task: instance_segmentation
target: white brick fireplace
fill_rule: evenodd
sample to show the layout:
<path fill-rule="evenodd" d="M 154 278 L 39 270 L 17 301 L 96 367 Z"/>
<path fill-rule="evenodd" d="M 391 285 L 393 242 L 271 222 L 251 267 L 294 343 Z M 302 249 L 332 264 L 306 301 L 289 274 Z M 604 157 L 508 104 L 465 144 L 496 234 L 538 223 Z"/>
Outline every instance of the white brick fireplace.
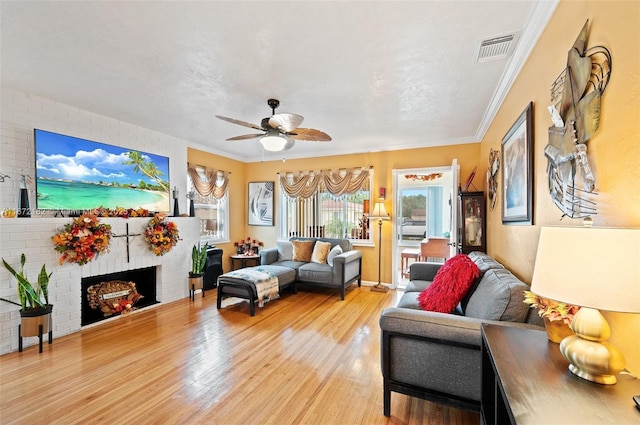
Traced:
<path fill-rule="evenodd" d="M 27 261 L 25 272 L 30 280 L 35 281 L 42 264 L 46 264 L 47 271 L 52 273 L 49 287 L 50 301 L 53 305 L 53 332 L 54 338 L 81 330 L 81 298 L 87 294 L 81 294 L 81 278 L 157 266 L 156 290 L 158 302 L 165 303 L 188 297 L 188 272 L 190 268 L 192 246 L 199 238 L 199 223 L 197 218 L 167 217 L 178 225 L 181 240 L 171 251 L 163 256 L 157 256 L 149 251 L 142 235 L 129 237 L 129 261 L 127 261 L 126 238 L 111 238 L 110 252 L 82 266 L 66 263 L 59 265 L 60 254 L 55 251 L 51 236 L 70 222 L 70 218 L 33 218 L 0 219 L 0 230 L 2 236 L 1 256 L 15 268 L 19 267 L 21 253 L 25 253 Z M 0 354 L 18 350 L 19 307 L 0 301 Z M 126 223 L 129 223 L 129 234 L 142 234 L 150 218 L 103 218 L 102 222 L 111 224 L 114 235 L 126 235 Z M 0 296 L 17 301 L 15 279 L 2 267 Z M 25 339 L 25 347 L 37 343 L 37 337 Z"/>
<path fill-rule="evenodd" d="M 130 237 L 130 258 L 127 262 L 126 238 L 112 238 L 110 252 L 83 266 L 75 264 L 58 264 L 59 254 L 54 249 L 51 237 L 72 219 L 55 217 L 50 213 L 44 214 L 40 211 L 33 211 L 31 218 L 0 218 L 0 256 L 15 266 L 19 265 L 20 254 L 24 252 L 27 258 L 26 272 L 29 279 L 35 279 L 42 264 L 46 264 L 48 272 L 53 272 L 50 285 L 50 300 L 54 306 L 53 313 L 54 347 L 55 338 L 81 330 L 81 278 L 153 266 L 157 266 L 157 301 L 164 303 L 188 297 L 187 283 L 191 249 L 199 237 L 198 220 L 194 218 L 171 217 L 178 225 L 181 240 L 171 252 L 159 257 L 148 251 L 142 236 Z M 37 128 L 169 157 L 171 187 L 177 187 L 180 194 L 186 194 L 187 141 L 25 92 L 3 87 L 0 93 L 0 173 L 10 176 L 0 183 L 0 209 L 17 208 L 20 178 L 21 173 L 33 179 L 35 175 L 35 160 L 33 130 Z M 0 301 L 0 355 L 17 350 L 18 342 L 19 307 Z M 125 234 L 128 222 L 130 234 L 142 232 L 150 218 L 105 218 L 104 221 L 112 225 L 113 233 L 120 235 Z M 16 280 L 0 265 L 0 297 L 17 300 Z M 28 186 L 31 207 L 35 207 L 34 187 L 32 182 Z M 179 200 L 180 212 L 187 211 L 187 199 L 183 195 Z M 25 347 L 37 343 L 37 338 L 26 338 Z"/>

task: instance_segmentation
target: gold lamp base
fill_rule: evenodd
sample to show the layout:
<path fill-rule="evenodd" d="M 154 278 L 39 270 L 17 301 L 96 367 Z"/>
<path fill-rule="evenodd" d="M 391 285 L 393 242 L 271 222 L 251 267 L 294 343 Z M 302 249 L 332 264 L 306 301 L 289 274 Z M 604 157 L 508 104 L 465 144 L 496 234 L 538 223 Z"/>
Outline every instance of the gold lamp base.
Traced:
<path fill-rule="evenodd" d="M 625 361 L 621 352 L 614 346 L 606 341 L 610 335 L 610 327 L 600 312 L 595 309 L 582 307 L 575 316 L 571 325 L 576 335 L 564 338 L 559 347 L 561 352 L 570 364 L 569 369 L 572 373 L 584 379 L 601 384 L 610 385 L 617 383 L 616 375 L 624 369 Z"/>
<path fill-rule="evenodd" d="M 385 293 L 389 291 L 389 287 L 385 286 L 381 284 L 376 284 L 378 285 L 372 286 L 370 290 L 373 292 L 380 292 Z"/>

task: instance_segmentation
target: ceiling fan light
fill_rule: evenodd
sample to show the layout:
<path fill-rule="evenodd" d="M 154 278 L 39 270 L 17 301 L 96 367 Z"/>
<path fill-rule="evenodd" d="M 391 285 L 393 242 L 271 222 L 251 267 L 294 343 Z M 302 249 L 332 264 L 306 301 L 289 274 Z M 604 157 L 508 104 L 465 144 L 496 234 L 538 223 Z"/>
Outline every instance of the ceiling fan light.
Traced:
<path fill-rule="evenodd" d="M 287 139 L 277 136 L 265 136 L 260 139 L 260 143 L 261 142 L 265 150 L 269 151 L 276 152 L 282 151 L 287 143 Z"/>

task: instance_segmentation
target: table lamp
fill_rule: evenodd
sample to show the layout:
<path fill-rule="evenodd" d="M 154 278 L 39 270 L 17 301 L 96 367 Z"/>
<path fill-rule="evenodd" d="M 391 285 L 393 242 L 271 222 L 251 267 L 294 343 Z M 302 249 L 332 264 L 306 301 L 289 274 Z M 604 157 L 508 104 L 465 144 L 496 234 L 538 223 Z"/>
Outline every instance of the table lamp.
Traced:
<path fill-rule="evenodd" d="M 375 203 L 374 208 L 372 212 L 369 216 L 369 219 L 378 219 L 379 234 L 378 249 L 378 282 L 375 286 L 371 287 L 371 291 L 378 292 L 388 292 L 389 288 L 381 284 L 381 238 L 382 222 L 385 221 L 390 220 L 390 216 L 386 211 L 384 204 L 381 200 Z"/>
<path fill-rule="evenodd" d="M 640 229 L 581 227 L 542 227 L 537 252 L 531 287 L 532 292 L 556 301 L 577 305 L 581 307 L 570 325 L 576 334 L 563 339 L 559 349 L 569 363 L 569 371 L 586 380 L 602 384 L 616 384 L 616 375 L 624 369 L 625 361 L 621 352 L 607 341 L 611 333 L 609 325 L 598 309 L 615 312 L 640 313 Z"/>

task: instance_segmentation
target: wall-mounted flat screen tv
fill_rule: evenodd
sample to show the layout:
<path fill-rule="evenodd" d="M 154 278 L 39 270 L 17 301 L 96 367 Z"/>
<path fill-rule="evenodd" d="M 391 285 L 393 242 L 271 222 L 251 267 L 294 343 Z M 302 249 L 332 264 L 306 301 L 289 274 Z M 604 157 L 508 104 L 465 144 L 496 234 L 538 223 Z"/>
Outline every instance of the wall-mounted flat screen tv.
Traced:
<path fill-rule="evenodd" d="M 169 158 L 162 156 L 41 130 L 35 128 L 34 132 L 36 163 L 36 203 L 38 209 L 65 211 L 89 210 L 100 207 L 114 209 L 118 207 L 129 209 L 143 208 L 153 212 L 168 212 L 170 208 Z"/>

